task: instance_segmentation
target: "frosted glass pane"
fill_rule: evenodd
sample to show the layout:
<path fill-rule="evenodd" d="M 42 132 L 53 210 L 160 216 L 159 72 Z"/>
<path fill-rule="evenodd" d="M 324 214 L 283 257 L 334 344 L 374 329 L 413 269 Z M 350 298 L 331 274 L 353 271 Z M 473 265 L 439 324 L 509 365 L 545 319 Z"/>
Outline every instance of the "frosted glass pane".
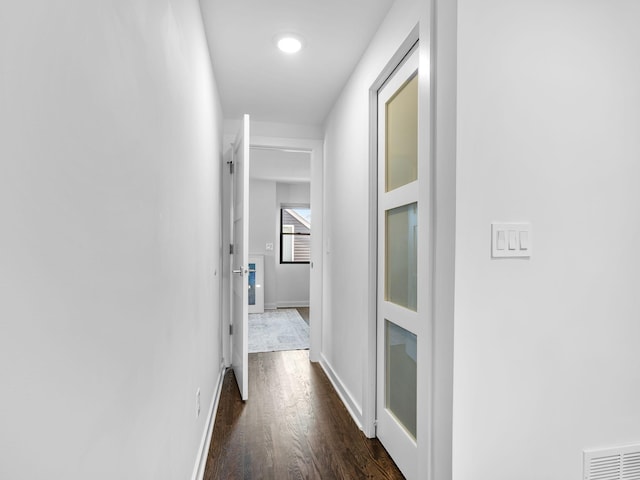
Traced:
<path fill-rule="evenodd" d="M 385 324 L 385 353 L 386 357 L 385 380 L 385 406 L 413 437 L 417 438 L 416 426 L 417 406 L 417 338 L 414 334 L 387 320 Z"/>
<path fill-rule="evenodd" d="M 392 302 L 417 312 L 417 203 L 414 203 L 386 211 L 386 245 L 385 286 L 385 300 Z"/>
<path fill-rule="evenodd" d="M 256 297 L 256 263 L 249 263 L 249 273 L 248 286 L 249 290 L 248 295 L 248 305 L 255 305 Z"/>
<path fill-rule="evenodd" d="M 417 178 L 418 119 L 418 77 L 414 76 L 411 80 L 400 89 L 386 104 L 386 192 L 415 181 Z"/>

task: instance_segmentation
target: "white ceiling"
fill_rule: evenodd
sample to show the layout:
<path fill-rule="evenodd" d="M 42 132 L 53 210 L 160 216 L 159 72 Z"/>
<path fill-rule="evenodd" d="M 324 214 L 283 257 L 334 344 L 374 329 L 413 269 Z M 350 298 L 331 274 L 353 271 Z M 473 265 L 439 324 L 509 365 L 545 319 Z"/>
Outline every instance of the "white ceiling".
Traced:
<path fill-rule="evenodd" d="M 254 121 L 315 125 L 321 125 L 372 37 L 394 0 L 200 0 L 216 78 L 221 96 L 225 119 L 239 118 L 244 113 L 249 113 Z M 273 41 L 276 34 L 290 31 L 303 37 L 306 46 L 296 55 L 288 56 L 278 51 Z"/>
<path fill-rule="evenodd" d="M 309 152 L 297 152 L 274 149 L 266 149 L 251 147 L 250 177 L 254 179 L 269 180 L 287 183 L 307 183 L 311 181 L 310 156 Z"/>

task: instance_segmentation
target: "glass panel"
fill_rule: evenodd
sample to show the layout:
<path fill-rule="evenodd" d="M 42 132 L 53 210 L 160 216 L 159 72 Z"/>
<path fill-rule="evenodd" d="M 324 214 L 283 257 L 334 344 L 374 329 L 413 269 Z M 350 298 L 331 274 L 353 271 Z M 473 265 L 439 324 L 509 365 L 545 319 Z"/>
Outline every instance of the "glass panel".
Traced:
<path fill-rule="evenodd" d="M 292 262 L 303 263 L 310 262 L 310 255 L 311 215 L 311 210 L 308 208 L 283 208 L 281 212 L 281 263 Z"/>
<path fill-rule="evenodd" d="M 310 257 L 311 237 L 308 235 L 297 235 L 292 237 L 293 247 L 293 261 L 298 262 L 310 262 Z"/>
<path fill-rule="evenodd" d="M 385 377 L 385 406 L 415 439 L 417 438 L 416 426 L 417 406 L 417 336 L 392 322 L 385 320 L 385 356 L 386 360 Z"/>
<path fill-rule="evenodd" d="M 282 235 L 282 262 L 293 262 L 293 249 L 294 235 Z M 293 233 L 294 229 L 294 225 L 282 225 L 282 233 Z"/>
<path fill-rule="evenodd" d="M 386 250 L 385 281 L 385 300 L 386 300 L 417 312 L 417 203 L 414 203 L 386 211 Z"/>
<path fill-rule="evenodd" d="M 397 92 L 386 104 L 386 188 L 387 192 L 416 180 L 417 176 L 418 119 L 418 79 L 417 74 Z"/>
<path fill-rule="evenodd" d="M 248 283 L 249 287 L 248 298 L 248 305 L 255 305 L 256 283 L 256 263 L 249 263 L 249 274 Z"/>
<path fill-rule="evenodd" d="M 288 208 L 284 210 L 286 219 L 288 215 L 298 220 L 298 227 L 296 230 L 296 232 L 310 233 L 311 217 L 311 212 L 310 208 Z"/>

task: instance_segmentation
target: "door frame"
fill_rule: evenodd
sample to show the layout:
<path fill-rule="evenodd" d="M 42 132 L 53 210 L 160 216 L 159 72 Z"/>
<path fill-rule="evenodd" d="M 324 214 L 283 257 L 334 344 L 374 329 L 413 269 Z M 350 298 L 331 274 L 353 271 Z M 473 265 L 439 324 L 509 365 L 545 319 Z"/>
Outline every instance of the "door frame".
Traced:
<path fill-rule="evenodd" d="M 370 437 L 375 437 L 376 398 L 377 246 L 377 92 L 415 42 L 420 39 L 420 67 L 427 79 L 420 88 L 419 99 L 426 106 L 420 113 L 421 134 L 427 133 L 430 137 L 422 153 L 429 156 L 428 169 L 430 191 L 426 204 L 430 208 L 429 231 L 429 299 L 428 320 L 432 351 L 429 355 L 430 366 L 428 405 L 418 407 L 427 409 L 427 425 L 420 428 L 427 428 L 428 442 L 425 454 L 420 456 L 418 468 L 420 476 L 429 480 L 437 478 L 452 478 L 454 324 L 455 284 L 456 192 L 456 144 L 455 3 L 438 12 L 433 1 L 428 3 L 421 23 L 415 27 L 390 59 L 370 89 L 370 137 L 369 290 L 367 345 L 364 368 L 363 431 Z M 449 26 L 446 34 L 437 31 L 436 23 Z"/>
<path fill-rule="evenodd" d="M 294 151 L 308 153 L 310 157 L 311 168 L 310 195 L 310 202 L 313 218 L 313 230 L 311 239 L 310 286 L 310 316 L 309 320 L 310 334 L 309 360 L 313 362 L 320 362 L 322 338 L 323 270 L 323 237 L 324 207 L 323 191 L 324 165 L 323 140 L 301 139 L 285 137 L 251 136 L 250 141 L 250 148 Z M 230 338 L 228 326 L 225 327 L 223 318 L 222 337 L 223 345 L 230 345 Z"/>
<path fill-rule="evenodd" d="M 407 56 L 420 37 L 420 27 L 416 25 L 388 62 L 369 90 L 369 150 L 370 154 L 369 177 L 369 243 L 368 247 L 369 269 L 367 273 L 368 283 L 368 303 L 366 340 L 367 344 L 363 375 L 364 381 L 364 390 L 362 410 L 363 431 L 368 438 L 374 438 L 376 434 L 377 356 L 377 343 L 378 247 L 377 239 L 378 233 L 378 98 L 379 90 Z M 421 57 L 423 47 L 419 47 Z"/>

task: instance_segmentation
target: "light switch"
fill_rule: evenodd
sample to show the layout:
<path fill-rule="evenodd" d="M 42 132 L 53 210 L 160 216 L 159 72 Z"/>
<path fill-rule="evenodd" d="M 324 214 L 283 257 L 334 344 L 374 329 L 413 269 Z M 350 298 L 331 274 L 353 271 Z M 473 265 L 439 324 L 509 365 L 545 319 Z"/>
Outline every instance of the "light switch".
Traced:
<path fill-rule="evenodd" d="M 519 222 L 517 223 L 497 223 L 492 223 L 492 254 L 492 258 L 518 257 L 531 257 L 532 247 L 532 228 L 530 223 Z"/>

